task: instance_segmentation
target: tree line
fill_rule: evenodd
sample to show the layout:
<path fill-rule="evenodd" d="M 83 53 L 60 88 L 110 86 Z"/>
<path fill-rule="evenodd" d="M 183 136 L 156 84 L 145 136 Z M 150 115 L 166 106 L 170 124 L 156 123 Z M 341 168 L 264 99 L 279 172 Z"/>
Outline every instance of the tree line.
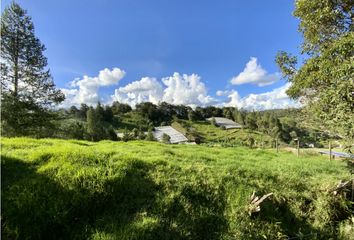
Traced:
<path fill-rule="evenodd" d="M 101 105 L 99 102 L 95 108 L 84 104 L 79 107 L 73 106 L 67 109 L 62 109 L 58 111 L 63 119 L 67 119 L 72 120 L 66 124 L 62 124 L 60 137 L 83 139 L 95 141 L 104 139 L 117 140 L 121 138 L 114 136 L 114 129 L 124 129 L 124 133 L 121 139 L 125 141 L 135 139 L 146 139 L 146 133 L 150 133 L 149 140 L 152 140 L 151 133 L 156 126 L 163 126 L 170 125 L 174 122 L 181 122 L 180 120 L 195 122 L 203 122 L 205 119 L 215 117 L 224 117 L 233 120 L 249 130 L 261 132 L 270 136 L 274 139 L 290 144 L 295 144 L 293 139 L 301 138 L 303 143 L 312 143 L 316 142 L 321 138 L 329 137 L 320 132 L 303 128 L 294 120 L 301 111 L 300 109 L 291 109 L 260 111 L 248 111 L 231 107 L 217 107 L 213 106 L 192 108 L 184 105 L 174 105 L 164 102 L 158 104 L 154 104 L 150 102 L 145 102 L 137 104 L 134 109 L 130 105 L 118 102 L 114 102 L 110 105 Z M 200 136 L 192 129 L 187 135 L 192 139 L 200 143 Z M 123 121 L 128 118 L 134 118 L 134 125 L 128 130 Z"/>

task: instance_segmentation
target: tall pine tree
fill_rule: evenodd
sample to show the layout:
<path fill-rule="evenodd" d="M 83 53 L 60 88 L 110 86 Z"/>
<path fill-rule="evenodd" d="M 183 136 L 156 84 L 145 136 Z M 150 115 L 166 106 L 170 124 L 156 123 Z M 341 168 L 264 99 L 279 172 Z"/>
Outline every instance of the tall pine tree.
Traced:
<path fill-rule="evenodd" d="M 1 98 L 2 104 L 1 108 L 2 120 L 2 133 L 9 136 L 28 135 L 40 136 L 43 131 L 50 122 L 53 115 L 49 109 L 54 105 L 63 101 L 65 97 L 61 91 L 56 89 L 49 70 L 46 68 L 47 64 L 47 59 L 43 54 L 45 47 L 35 35 L 32 21 L 25 10 L 20 7 L 17 3 L 13 2 L 3 12 L 1 18 L 1 53 L 0 57 L 1 63 Z"/>

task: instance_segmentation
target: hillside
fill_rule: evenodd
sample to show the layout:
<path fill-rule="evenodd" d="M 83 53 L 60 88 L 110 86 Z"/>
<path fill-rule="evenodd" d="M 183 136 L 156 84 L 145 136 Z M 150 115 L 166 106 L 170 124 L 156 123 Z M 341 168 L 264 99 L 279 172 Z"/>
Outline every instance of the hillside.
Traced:
<path fill-rule="evenodd" d="M 246 146 L 263 147 L 267 148 L 272 147 L 274 143 L 274 139 L 268 135 L 261 132 L 248 129 L 221 129 L 220 127 L 214 126 L 207 121 L 187 121 L 179 120 L 181 123 L 173 122 L 171 126 L 184 134 L 188 135 L 187 129 L 192 129 L 192 132 L 201 138 L 201 142 L 205 144 L 211 145 L 228 146 Z M 253 142 L 251 144 L 251 138 Z"/>
<path fill-rule="evenodd" d="M 351 178 L 344 162 L 330 161 L 323 157 L 310 155 L 297 158 L 293 154 L 284 152 L 276 153 L 272 150 L 260 150 L 241 147 L 227 148 L 198 145 L 169 145 L 145 141 L 115 142 L 110 141 L 92 142 L 87 141 L 20 138 L 3 138 L 1 162 L 2 172 L 1 192 L 2 198 L 2 236 L 6 239 L 51 239 L 55 238 L 76 239 L 285 239 L 305 236 L 309 239 L 322 239 L 339 238 L 339 230 L 343 233 L 345 229 L 343 220 L 351 214 L 342 197 L 329 194 L 327 190 L 336 185 L 339 180 Z M 259 196 L 270 192 L 274 193 L 261 207 L 261 212 L 250 216 L 248 211 L 249 199 L 253 191 Z"/>

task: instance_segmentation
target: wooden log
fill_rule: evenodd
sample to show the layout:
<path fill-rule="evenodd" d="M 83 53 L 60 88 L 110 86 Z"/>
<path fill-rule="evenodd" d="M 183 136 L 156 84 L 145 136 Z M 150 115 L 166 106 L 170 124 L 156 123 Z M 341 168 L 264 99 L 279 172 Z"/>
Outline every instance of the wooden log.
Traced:
<path fill-rule="evenodd" d="M 256 193 L 254 191 L 250 199 L 250 203 L 248 209 L 249 215 L 253 215 L 252 214 L 260 211 L 261 209 L 260 204 L 265 200 L 272 195 L 273 195 L 273 193 L 269 193 L 265 195 L 264 195 L 260 198 L 254 194 Z"/>
<path fill-rule="evenodd" d="M 354 180 L 344 181 L 341 180 L 337 185 L 337 186 L 329 190 L 329 192 L 330 192 L 335 196 L 337 195 L 345 189 L 352 185 L 354 182 Z"/>

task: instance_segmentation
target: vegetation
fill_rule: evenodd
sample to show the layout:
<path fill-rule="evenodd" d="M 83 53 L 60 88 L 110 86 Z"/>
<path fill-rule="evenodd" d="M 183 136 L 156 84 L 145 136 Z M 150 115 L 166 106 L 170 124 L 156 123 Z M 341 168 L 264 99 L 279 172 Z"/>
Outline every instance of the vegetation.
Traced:
<path fill-rule="evenodd" d="M 1 64 L 1 131 L 3 135 L 12 136 L 21 136 L 25 135 L 40 136 L 47 136 L 53 132 L 48 130 L 53 128 L 51 120 L 55 119 L 55 115 L 48 110 L 52 106 L 63 101 L 65 97 L 61 91 L 56 89 L 50 74 L 49 70 L 46 70 L 47 60 L 43 53 L 45 47 L 34 34 L 34 27 L 30 17 L 26 13 L 17 3 L 13 2 L 4 10 L 1 16 L 1 50 L 0 54 Z"/>
<path fill-rule="evenodd" d="M 328 161 L 324 157 L 307 152 L 298 157 L 281 149 L 279 153 L 273 149 L 275 141 L 285 146 L 293 146 L 298 143 L 303 147 L 314 145 L 319 148 L 332 139 L 346 140 L 352 145 L 354 139 L 353 28 L 353 0 L 297 0 L 294 15 L 300 18 L 300 29 L 304 37 L 302 52 L 308 59 L 298 68 L 296 58 L 284 52 L 278 54 L 277 61 L 285 78 L 292 84 L 287 93 L 293 98 L 305 100 L 307 105 L 302 109 L 293 109 L 262 111 L 248 111 L 231 107 L 192 107 L 161 102 L 157 105 L 149 102 L 138 103 L 134 108 L 124 103 L 114 102 L 110 105 L 89 106 L 84 103 L 65 109 L 52 108 L 65 99 L 62 92 L 56 89 L 47 66 L 47 59 L 43 56 L 44 46 L 35 35 L 32 20 L 19 5 L 13 2 L 2 13 L 1 24 L 1 134 L 6 137 L 1 139 L 1 234 L 4 239 L 341 239 L 350 239 L 354 230 L 353 190 L 339 192 L 333 195 L 333 189 L 340 180 L 349 180 L 351 176 L 345 161 Z M 190 140 L 200 145 L 173 145 L 154 142 L 153 128 L 170 124 Z M 225 117 L 242 125 L 242 129 L 227 129 L 216 125 L 215 117 Z M 270 197 L 261 204 L 259 212 L 251 211 L 250 200 L 262 195 Z M 48 137 L 65 139 L 49 139 L 15 138 L 15 136 Z M 170 143 L 170 136 L 163 134 L 163 143 Z"/>
<path fill-rule="evenodd" d="M 305 57 L 304 63 L 297 69 L 297 58 L 284 52 L 279 52 L 276 60 L 284 76 L 292 84 L 287 92 L 290 97 L 303 100 L 309 113 L 308 117 L 314 116 L 328 128 L 339 133 L 352 144 L 354 140 L 354 62 L 353 56 L 354 48 L 354 17 L 353 13 L 354 5 L 352 0 L 341 0 L 337 1 L 329 0 L 314 0 L 310 1 L 302 0 L 297 0 L 294 15 L 300 19 L 299 29 L 303 36 L 304 40 L 301 50 Z"/>
<path fill-rule="evenodd" d="M 170 143 L 170 136 L 164 133 L 162 136 L 162 142 L 168 144 Z"/>
<path fill-rule="evenodd" d="M 339 180 L 351 178 L 345 164 L 339 161 L 329 161 L 320 156 L 309 155 L 298 158 L 290 153 L 265 150 L 251 150 L 242 147 L 232 148 L 178 145 L 166 145 L 161 143 L 136 141 L 127 143 L 106 141 L 96 143 L 84 141 L 19 138 L 3 138 L 2 143 L 2 152 L 1 163 L 3 178 L 1 183 L 2 207 L 2 235 L 4 239 L 58 239 L 62 238 L 79 239 L 286 239 L 290 238 L 323 239 L 335 238 L 353 227 L 346 219 L 352 214 L 353 209 L 348 207 L 344 195 L 333 196 L 327 190 L 336 185 Z M 261 211 L 250 216 L 247 209 L 253 190 L 258 196 L 271 192 L 275 194 L 261 205 Z"/>

